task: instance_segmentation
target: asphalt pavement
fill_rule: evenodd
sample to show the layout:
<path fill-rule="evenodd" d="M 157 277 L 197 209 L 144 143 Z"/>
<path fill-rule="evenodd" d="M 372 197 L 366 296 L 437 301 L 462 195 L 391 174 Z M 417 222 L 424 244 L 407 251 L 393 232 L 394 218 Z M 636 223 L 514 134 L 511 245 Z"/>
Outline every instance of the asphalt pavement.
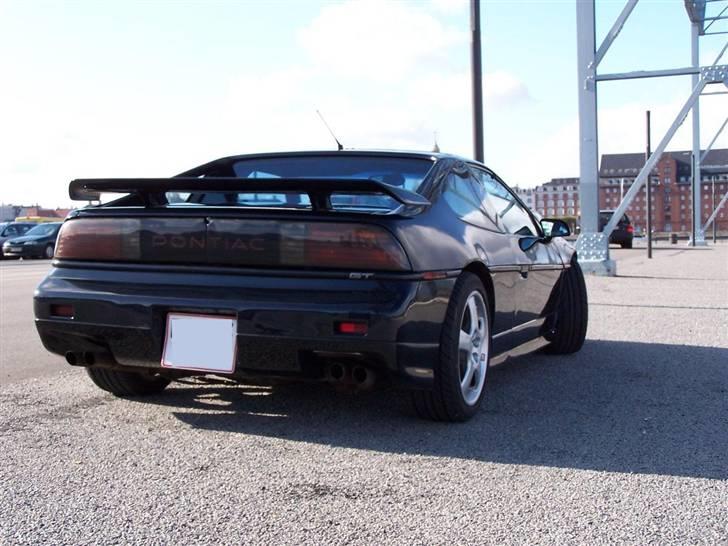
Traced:
<path fill-rule="evenodd" d="M 587 342 L 580 354 L 564 357 L 528 355 L 491 370 L 485 404 L 474 420 L 457 426 L 416 420 L 402 394 L 385 390 L 356 395 L 337 393 L 325 387 L 282 386 L 273 388 L 194 382 L 175 384 L 164 394 L 145 400 L 119 400 L 95 388 L 81 370 L 68 368 L 59 357 L 45 356 L 33 328 L 30 295 L 48 263 L 0 264 L 1 349 L 0 426 L 4 463 L 0 468 L 0 544 L 238 544 L 242 543 L 467 544 L 728 544 L 728 244 L 699 249 L 662 245 L 649 262 L 642 249 L 614 250 L 619 278 L 588 277 L 590 323 Z"/>
<path fill-rule="evenodd" d="M 40 343 L 33 322 L 33 304 L 32 299 L 35 288 L 50 268 L 50 260 L 1 260 L 0 265 L 0 385 L 29 378 L 51 376 L 68 370 L 57 356 L 49 354 Z"/>

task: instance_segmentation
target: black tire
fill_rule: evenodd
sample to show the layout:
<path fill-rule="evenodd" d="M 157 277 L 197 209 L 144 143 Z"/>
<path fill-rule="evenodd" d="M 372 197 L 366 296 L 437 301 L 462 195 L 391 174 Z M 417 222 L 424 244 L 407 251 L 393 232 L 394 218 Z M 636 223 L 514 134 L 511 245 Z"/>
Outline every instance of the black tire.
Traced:
<path fill-rule="evenodd" d="M 156 375 L 122 371 L 99 367 L 88 367 L 86 370 L 89 376 L 98 387 L 119 397 L 131 397 L 155 394 L 159 393 L 165 389 L 170 382 L 169 379 Z"/>
<path fill-rule="evenodd" d="M 586 335 L 588 320 L 588 306 L 587 293 L 583 273 L 576 259 L 572 259 L 571 267 L 562 274 L 561 283 L 560 301 L 558 306 L 554 331 L 550 339 L 551 343 L 545 348 L 546 352 L 553 354 L 570 354 L 578 351 L 582 348 Z"/>
<path fill-rule="evenodd" d="M 44 255 L 43 257 L 47 259 L 52 259 L 54 255 L 54 247 L 52 244 L 48 244 L 45 248 L 44 251 Z"/>
<path fill-rule="evenodd" d="M 487 385 L 487 367 L 490 358 L 491 336 L 489 299 L 481 281 L 475 274 L 465 272 L 458 279 L 453 289 L 441 333 L 439 359 L 434 372 L 434 384 L 432 390 L 412 391 L 411 395 L 415 411 L 419 417 L 436 421 L 459 422 L 466 421 L 476 414 L 482 402 Z M 461 388 L 459 342 L 461 322 L 468 298 L 475 290 L 481 295 L 486 308 L 488 355 L 485 364 L 486 377 L 477 400 L 471 404 L 467 404 Z"/>
<path fill-rule="evenodd" d="M 633 243 L 632 239 L 621 244 L 621 247 L 624 249 L 632 249 L 633 247 Z"/>

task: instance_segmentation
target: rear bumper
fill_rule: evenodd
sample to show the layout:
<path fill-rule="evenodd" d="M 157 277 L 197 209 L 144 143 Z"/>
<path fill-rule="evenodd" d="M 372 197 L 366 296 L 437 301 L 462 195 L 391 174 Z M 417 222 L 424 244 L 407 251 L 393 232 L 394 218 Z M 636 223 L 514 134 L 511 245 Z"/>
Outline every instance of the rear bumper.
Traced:
<path fill-rule="evenodd" d="M 628 232 L 625 230 L 619 230 L 615 229 L 610 235 L 609 239 L 609 243 L 614 244 L 621 244 L 628 243 L 633 241 L 633 233 Z"/>
<path fill-rule="evenodd" d="M 160 368 L 167 313 L 184 312 L 233 315 L 237 318 L 237 358 L 234 376 L 295 376 L 322 378 L 327 364 L 333 361 L 358 361 L 384 373 L 405 386 L 427 388 L 431 385 L 433 367 L 437 359 L 441 326 L 455 278 L 427 281 L 408 278 L 362 279 L 252 275 L 239 270 L 215 270 L 200 268 L 109 268 L 69 266 L 57 261 L 56 266 L 37 288 L 34 300 L 36 325 L 44 346 L 53 353 L 91 353 L 96 362 L 131 367 Z M 370 328 L 365 336 L 335 334 L 335 323 L 348 320 L 366 321 Z M 73 319 L 53 316 L 52 305 L 73 305 Z"/>
<path fill-rule="evenodd" d="M 3 247 L 2 256 L 13 257 L 33 257 L 42 256 L 46 245 L 42 244 L 43 245 L 21 245 L 10 247 Z"/>

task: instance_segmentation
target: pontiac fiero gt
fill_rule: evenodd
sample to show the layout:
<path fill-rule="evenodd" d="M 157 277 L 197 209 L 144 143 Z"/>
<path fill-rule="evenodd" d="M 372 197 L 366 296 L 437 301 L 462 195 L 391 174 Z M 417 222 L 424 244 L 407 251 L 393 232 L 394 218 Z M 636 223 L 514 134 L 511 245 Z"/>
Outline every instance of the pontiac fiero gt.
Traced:
<path fill-rule="evenodd" d="M 587 323 L 586 289 L 573 247 L 562 237 L 570 233 L 563 221 L 540 219 L 485 165 L 447 154 L 364 151 L 341 151 L 245 155 L 218 159 L 168 179 L 90 179 L 71 182 L 70 197 L 87 201 L 109 193 L 124 194 L 112 201 L 74 211 L 63 224 L 57 243 L 52 270 L 37 289 L 34 306 L 38 332 L 47 350 L 64 356 L 70 365 L 84 366 L 98 387 L 123 397 L 158 393 L 177 377 L 211 374 L 246 382 L 280 379 L 322 381 L 362 386 L 384 381 L 410 391 L 416 411 L 423 417 L 448 421 L 466 420 L 476 412 L 484 396 L 488 367 L 509 357 L 542 348 L 555 355 L 579 351 L 584 341 Z"/>

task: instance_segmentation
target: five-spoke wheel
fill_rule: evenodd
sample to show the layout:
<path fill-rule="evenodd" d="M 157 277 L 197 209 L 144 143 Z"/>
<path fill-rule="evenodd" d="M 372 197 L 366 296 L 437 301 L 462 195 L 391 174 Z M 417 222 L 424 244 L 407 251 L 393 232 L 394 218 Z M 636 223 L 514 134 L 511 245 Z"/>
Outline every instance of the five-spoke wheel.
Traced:
<path fill-rule="evenodd" d="M 487 310 L 480 291 L 474 290 L 469 295 L 462 314 L 459 335 L 459 356 L 460 386 L 464 401 L 469 405 L 474 405 L 480 397 L 485 381 L 489 351 L 489 330 Z"/>
<path fill-rule="evenodd" d="M 421 416 L 430 419 L 442 421 L 465 421 L 476 413 L 483 399 L 490 354 L 491 333 L 490 328 L 490 310 L 487 293 L 483 284 L 478 276 L 470 272 L 464 272 L 458 279 L 453 289 L 442 329 L 440 344 L 440 357 L 434 371 L 433 390 L 413 391 L 413 400 L 416 412 Z"/>

